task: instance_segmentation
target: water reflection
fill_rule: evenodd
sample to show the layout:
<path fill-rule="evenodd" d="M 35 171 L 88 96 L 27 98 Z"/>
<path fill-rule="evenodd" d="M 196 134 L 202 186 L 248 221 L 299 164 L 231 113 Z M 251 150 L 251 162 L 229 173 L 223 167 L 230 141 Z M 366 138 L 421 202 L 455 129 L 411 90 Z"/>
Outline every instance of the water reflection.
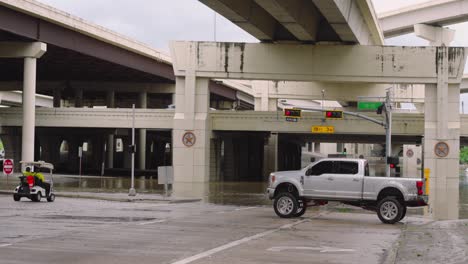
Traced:
<path fill-rule="evenodd" d="M 54 175 L 54 187 L 57 191 L 76 192 L 82 191 L 91 192 L 127 192 L 131 185 L 130 178 L 118 177 L 96 177 L 82 176 L 84 177 L 65 175 Z M 157 185 L 157 179 L 150 177 L 146 178 L 144 177 L 135 177 L 135 187 L 138 192 L 143 193 L 163 193 L 163 185 Z M 14 177 L 10 176 L 7 181 L 6 177 L 0 177 L 0 190 L 12 190 L 19 184 L 19 180 L 17 176 Z"/>

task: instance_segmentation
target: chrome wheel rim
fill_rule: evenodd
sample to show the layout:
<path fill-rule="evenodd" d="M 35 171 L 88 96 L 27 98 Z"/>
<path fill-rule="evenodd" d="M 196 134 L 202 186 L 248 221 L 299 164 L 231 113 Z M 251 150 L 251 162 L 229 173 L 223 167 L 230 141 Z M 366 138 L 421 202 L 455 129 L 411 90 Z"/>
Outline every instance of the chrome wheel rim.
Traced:
<path fill-rule="evenodd" d="M 278 211 L 283 215 L 287 215 L 291 213 L 293 210 L 294 204 L 291 198 L 289 197 L 282 197 L 278 200 L 277 207 Z"/>
<path fill-rule="evenodd" d="M 383 203 L 381 207 L 380 208 L 380 212 L 382 216 L 385 220 L 391 220 L 395 219 L 398 214 L 398 209 L 397 205 L 393 202 L 388 201 L 388 202 Z"/>

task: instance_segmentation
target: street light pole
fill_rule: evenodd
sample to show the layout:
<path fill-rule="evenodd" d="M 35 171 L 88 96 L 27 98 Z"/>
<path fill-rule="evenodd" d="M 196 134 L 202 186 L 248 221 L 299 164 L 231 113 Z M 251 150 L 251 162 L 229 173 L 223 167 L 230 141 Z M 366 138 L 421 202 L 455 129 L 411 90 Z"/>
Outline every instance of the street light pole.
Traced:
<path fill-rule="evenodd" d="M 132 104 L 132 136 L 131 155 L 131 187 L 129 190 L 129 196 L 136 196 L 136 191 L 134 187 L 134 177 L 135 157 L 135 104 Z"/>

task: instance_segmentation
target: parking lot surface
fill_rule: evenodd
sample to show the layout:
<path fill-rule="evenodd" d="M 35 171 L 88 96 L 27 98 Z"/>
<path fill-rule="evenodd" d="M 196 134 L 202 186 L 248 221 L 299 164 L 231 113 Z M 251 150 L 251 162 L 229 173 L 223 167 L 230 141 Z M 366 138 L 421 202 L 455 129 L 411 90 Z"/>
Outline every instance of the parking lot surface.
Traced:
<path fill-rule="evenodd" d="M 344 213 L 313 209 L 308 211 L 303 218 L 289 219 L 279 219 L 269 206 L 237 206 L 217 205 L 198 202 L 175 204 L 151 202 L 121 202 L 59 197 L 54 203 L 36 203 L 28 201 L 14 202 L 11 196 L 0 195 L 0 247 L 1 263 L 204 263 L 381 263 L 386 261 L 392 248 L 399 239 L 403 225 L 383 225 L 374 214 Z"/>

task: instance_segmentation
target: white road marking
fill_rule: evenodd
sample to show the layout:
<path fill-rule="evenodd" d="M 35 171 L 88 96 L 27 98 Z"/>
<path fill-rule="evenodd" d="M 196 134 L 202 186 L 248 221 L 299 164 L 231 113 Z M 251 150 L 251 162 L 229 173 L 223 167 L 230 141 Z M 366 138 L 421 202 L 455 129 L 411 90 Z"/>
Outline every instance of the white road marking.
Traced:
<path fill-rule="evenodd" d="M 11 244 L 0 244 L 0 248 L 3 247 L 7 247 L 13 245 Z"/>
<path fill-rule="evenodd" d="M 174 264 L 187 264 L 192 262 L 203 258 L 208 257 L 214 254 L 225 250 L 242 244 L 248 242 L 252 240 L 258 239 L 284 229 L 288 229 L 296 225 L 309 221 L 309 219 L 303 219 L 305 220 L 298 221 L 290 224 L 284 225 L 276 229 L 271 230 L 251 236 L 240 239 L 212 249 L 181 260 L 171 263 Z"/>
<path fill-rule="evenodd" d="M 222 211 L 215 213 L 218 214 L 224 214 L 229 212 L 240 211 L 253 209 L 260 208 L 255 206 L 253 207 L 243 207 L 234 209 L 234 211 Z"/>
<path fill-rule="evenodd" d="M 137 225 L 146 225 L 158 223 L 162 223 L 167 221 L 168 220 L 160 219 L 162 220 L 158 220 L 147 222 L 140 223 Z"/>
<path fill-rule="evenodd" d="M 344 252 L 353 252 L 356 250 L 352 249 L 344 249 L 329 247 L 299 247 L 285 246 L 282 246 L 278 247 L 272 247 L 266 250 L 270 251 L 279 252 L 287 250 L 305 250 L 318 251 L 321 253 L 325 253 Z"/>
<path fill-rule="evenodd" d="M 257 207 L 243 207 L 235 209 L 235 211 L 240 211 L 254 209 L 259 208 Z"/>

